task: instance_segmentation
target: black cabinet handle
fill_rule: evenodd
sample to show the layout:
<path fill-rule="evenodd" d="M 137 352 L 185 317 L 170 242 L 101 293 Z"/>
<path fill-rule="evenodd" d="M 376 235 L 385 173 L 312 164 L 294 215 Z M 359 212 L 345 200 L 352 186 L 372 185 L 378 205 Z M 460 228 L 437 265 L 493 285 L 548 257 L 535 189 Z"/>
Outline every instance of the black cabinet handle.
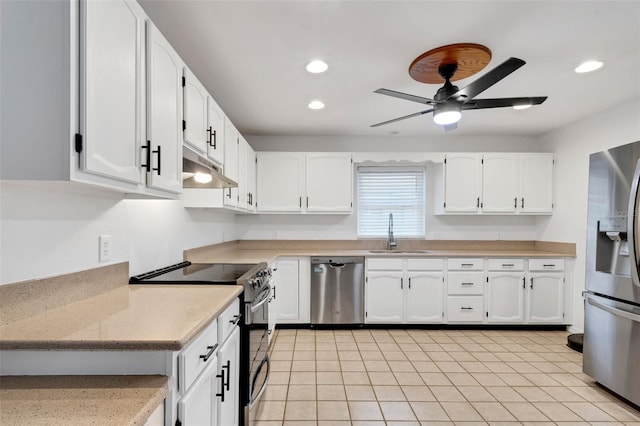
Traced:
<path fill-rule="evenodd" d="M 302 198 L 300 195 L 299 200 L 299 206 L 301 209 L 302 205 Z"/>
<path fill-rule="evenodd" d="M 276 286 L 273 286 L 272 289 L 272 298 L 275 299 L 276 299 Z"/>
<path fill-rule="evenodd" d="M 400 279 L 401 285 L 401 289 L 403 289 L 403 278 Z"/>
<path fill-rule="evenodd" d="M 158 149 L 152 152 L 157 154 L 157 167 L 152 169 L 152 170 L 157 171 L 158 176 L 162 175 L 161 174 L 161 146 L 159 145 L 158 144 L 157 148 Z"/>
<path fill-rule="evenodd" d="M 408 288 L 411 289 L 411 279 L 409 276 L 408 281 Z"/>
<path fill-rule="evenodd" d="M 530 279 L 530 289 L 533 289 L 533 280 L 534 280 L 532 276 Z"/>
<path fill-rule="evenodd" d="M 477 208 L 481 207 L 480 206 L 480 197 L 477 197 Z"/>
<path fill-rule="evenodd" d="M 557 265 L 553 264 L 543 264 L 543 267 L 554 267 Z"/>
<path fill-rule="evenodd" d="M 215 149 L 217 149 L 216 146 L 217 142 L 215 141 L 217 140 L 216 135 L 216 131 L 212 129 L 212 126 L 208 126 L 210 127 L 207 129 L 208 134 L 209 132 L 209 137 L 208 144 Z"/>
<path fill-rule="evenodd" d="M 473 310 L 473 307 L 462 307 L 459 309 L 464 310 Z"/>
<path fill-rule="evenodd" d="M 514 200 L 514 209 L 517 208 L 517 197 L 515 197 Z"/>
<path fill-rule="evenodd" d="M 234 315 L 232 320 L 228 321 L 234 325 L 238 325 L 242 316 L 238 314 L 239 315 Z"/>
<path fill-rule="evenodd" d="M 221 392 L 216 394 L 217 397 L 221 397 L 221 402 L 224 402 L 225 398 L 225 386 L 224 371 L 222 371 L 222 374 L 216 375 L 216 378 L 221 378 Z"/>
<path fill-rule="evenodd" d="M 503 267 L 513 267 L 516 265 L 512 264 L 502 264 Z"/>
<path fill-rule="evenodd" d="M 211 346 L 207 346 L 208 351 L 206 354 L 202 355 L 199 356 L 199 358 L 203 359 L 206 363 L 208 360 L 213 354 L 216 350 L 218 346 L 217 342 L 215 345 Z"/>
<path fill-rule="evenodd" d="M 229 192 L 227 196 L 230 200 L 231 198 L 231 188 L 227 188 L 229 189 Z"/>
<path fill-rule="evenodd" d="M 524 208 L 524 197 L 522 197 L 521 200 L 521 208 Z"/>
<path fill-rule="evenodd" d="M 228 359 L 226 365 L 222 366 L 222 369 L 226 369 L 227 373 L 226 374 L 226 382 L 224 378 L 223 379 L 223 386 L 225 387 L 226 391 L 229 391 L 230 389 L 230 367 L 231 361 L 229 360 Z"/>
<path fill-rule="evenodd" d="M 141 146 L 141 148 L 146 150 L 145 159 L 146 163 L 145 164 L 141 164 L 141 167 L 145 168 L 147 172 L 151 171 L 151 163 L 150 165 L 151 159 L 151 141 L 147 139 L 146 145 Z"/>
<path fill-rule="evenodd" d="M 522 280 L 523 281 L 523 285 L 522 288 L 525 289 L 526 287 L 526 279 L 524 276 Z"/>
<path fill-rule="evenodd" d="M 307 195 L 306 200 L 306 206 L 308 209 L 309 205 L 309 198 Z"/>
<path fill-rule="evenodd" d="M 462 282 L 461 285 L 464 286 L 472 286 L 475 284 L 472 282 Z"/>

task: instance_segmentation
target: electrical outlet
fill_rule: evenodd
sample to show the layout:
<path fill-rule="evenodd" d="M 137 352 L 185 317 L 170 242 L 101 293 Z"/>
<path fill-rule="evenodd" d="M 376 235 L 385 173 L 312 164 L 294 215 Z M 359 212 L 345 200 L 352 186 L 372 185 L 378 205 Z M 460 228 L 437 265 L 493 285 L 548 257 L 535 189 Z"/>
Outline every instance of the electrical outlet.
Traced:
<path fill-rule="evenodd" d="M 99 238 L 99 262 L 108 262 L 111 258 L 111 239 L 112 239 L 111 235 L 100 235 Z"/>

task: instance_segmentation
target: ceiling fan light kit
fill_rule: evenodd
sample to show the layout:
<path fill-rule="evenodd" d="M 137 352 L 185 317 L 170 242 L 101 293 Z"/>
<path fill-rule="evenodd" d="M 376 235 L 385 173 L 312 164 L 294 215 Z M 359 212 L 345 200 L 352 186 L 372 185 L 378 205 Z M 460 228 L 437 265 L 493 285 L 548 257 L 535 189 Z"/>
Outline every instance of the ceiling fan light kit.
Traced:
<path fill-rule="evenodd" d="M 455 129 L 462 115 L 463 110 L 515 107 L 522 109 L 543 103 L 547 96 L 485 99 L 473 99 L 478 95 L 524 65 L 525 61 L 512 57 L 483 75 L 465 87 L 460 89 L 450 82 L 474 75 L 485 67 L 491 59 L 491 51 L 484 46 L 470 43 L 460 43 L 440 47 L 429 51 L 421 55 L 412 62 L 409 68 L 409 74 L 417 81 L 427 83 L 435 83 L 440 84 L 444 79 L 444 85 L 440 88 L 432 99 L 381 88 L 374 92 L 381 94 L 428 105 L 429 109 L 405 116 L 375 124 L 370 127 L 377 127 L 413 117 L 433 112 L 433 119 L 436 124 L 442 125 L 446 131 Z"/>
<path fill-rule="evenodd" d="M 594 60 L 590 60 L 580 64 L 578 67 L 576 67 L 574 71 L 577 73 L 586 73 L 594 71 L 602 67 L 603 66 L 603 62 Z"/>
<path fill-rule="evenodd" d="M 313 60 L 306 65 L 306 70 L 310 73 L 317 74 L 325 72 L 328 68 L 328 64 L 322 60 L 316 59 L 318 60 Z"/>

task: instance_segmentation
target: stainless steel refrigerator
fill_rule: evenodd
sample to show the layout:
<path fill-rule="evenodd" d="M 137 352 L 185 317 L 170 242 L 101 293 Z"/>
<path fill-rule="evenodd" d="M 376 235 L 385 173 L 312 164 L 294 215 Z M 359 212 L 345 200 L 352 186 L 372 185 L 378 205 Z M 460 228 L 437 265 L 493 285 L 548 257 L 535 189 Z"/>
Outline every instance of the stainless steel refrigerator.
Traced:
<path fill-rule="evenodd" d="M 635 404 L 640 406 L 640 282 L 639 277 L 640 255 L 640 195 L 639 191 L 640 167 L 640 142 L 636 142 L 590 155 L 586 266 L 585 314 L 583 371 L 602 385 Z"/>

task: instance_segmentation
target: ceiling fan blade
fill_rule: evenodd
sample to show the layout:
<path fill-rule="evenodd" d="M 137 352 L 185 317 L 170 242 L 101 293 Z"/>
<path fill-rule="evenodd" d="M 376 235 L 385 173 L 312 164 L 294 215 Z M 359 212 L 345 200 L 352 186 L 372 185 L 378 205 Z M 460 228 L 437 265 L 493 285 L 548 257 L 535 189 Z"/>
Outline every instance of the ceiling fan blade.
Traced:
<path fill-rule="evenodd" d="M 518 105 L 537 105 L 542 103 L 547 99 L 546 95 L 541 97 L 523 97 L 507 98 L 485 99 L 475 99 L 461 105 L 462 110 L 484 109 L 491 108 L 510 107 Z"/>
<path fill-rule="evenodd" d="M 443 125 L 443 127 L 445 131 L 449 131 L 457 129 L 458 122 L 450 124 L 446 125 Z"/>
<path fill-rule="evenodd" d="M 526 62 L 520 59 L 512 57 L 488 72 L 465 87 L 449 96 L 447 99 L 458 99 L 464 102 L 470 101 L 471 99 L 487 89 L 515 71 L 526 63 Z"/>
<path fill-rule="evenodd" d="M 420 103 L 424 104 L 433 105 L 437 104 L 438 102 L 432 99 L 418 96 L 404 93 L 382 88 L 381 88 L 374 91 L 374 93 L 382 94 L 402 99 Z"/>
<path fill-rule="evenodd" d="M 427 109 L 427 110 L 397 118 L 390 120 L 374 124 L 369 127 L 376 127 L 388 124 L 406 119 L 422 115 L 433 111 L 433 109 Z"/>

